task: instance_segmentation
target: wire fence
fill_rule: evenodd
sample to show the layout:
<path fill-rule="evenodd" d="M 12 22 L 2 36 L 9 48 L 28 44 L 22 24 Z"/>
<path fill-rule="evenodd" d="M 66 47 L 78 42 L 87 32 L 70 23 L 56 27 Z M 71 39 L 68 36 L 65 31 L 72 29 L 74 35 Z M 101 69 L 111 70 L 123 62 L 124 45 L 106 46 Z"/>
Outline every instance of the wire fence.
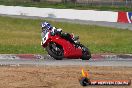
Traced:
<path fill-rule="evenodd" d="M 125 7 L 132 8 L 132 0 L 0 0 L 0 2 L 15 2 L 13 3 L 18 2 L 25 2 L 23 3 L 28 2 L 41 2 L 39 3 L 43 2 L 44 4 L 44 2 L 53 3 L 60 3 L 67 4 L 72 3 L 73 5 L 76 4 L 74 5 L 79 5 L 94 6 L 108 6 L 121 7 Z"/>
<path fill-rule="evenodd" d="M 31 0 L 34 1 L 44 2 L 45 1 L 50 2 L 54 3 L 52 2 L 59 3 L 65 3 L 63 4 L 68 3 L 72 3 L 76 5 L 79 5 L 77 4 L 82 5 L 95 6 L 110 6 L 121 7 L 125 7 L 123 6 L 132 8 L 132 0 Z"/>
<path fill-rule="evenodd" d="M 94 6 L 111 6 L 124 7 L 124 6 L 127 7 L 132 7 L 132 1 L 130 1 L 124 0 L 126 1 L 120 0 L 88 0 L 84 2 L 84 0 L 80 0 L 77 2 L 74 3 L 80 4 Z"/>

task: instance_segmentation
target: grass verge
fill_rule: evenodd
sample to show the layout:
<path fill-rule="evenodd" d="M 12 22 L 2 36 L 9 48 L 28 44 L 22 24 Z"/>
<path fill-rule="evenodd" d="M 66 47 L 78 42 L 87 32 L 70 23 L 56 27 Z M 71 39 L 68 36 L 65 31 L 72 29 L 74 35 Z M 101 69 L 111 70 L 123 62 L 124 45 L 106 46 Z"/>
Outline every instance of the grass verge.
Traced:
<path fill-rule="evenodd" d="M 63 29 L 63 31 L 73 33 L 80 36 L 81 43 L 82 43 L 88 47 L 89 47 L 92 53 L 132 53 L 132 31 L 126 30 L 120 30 L 115 28 L 103 27 L 92 25 L 94 26 L 77 24 L 63 22 L 49 21 L 51 24 L 57 27 L 59 27 Z M 40 23 L 45 20 L 39 20 L 33 19 L 35 20 L 29 19 L 12 18 L 8 17 L 0 17 L 0 53 L 4 54 L 5 53 L 31 53 L 42 54 L 47 53 L 43 49 L 40 44 L 41 38 L 40 34 L 41 32 Z"/>

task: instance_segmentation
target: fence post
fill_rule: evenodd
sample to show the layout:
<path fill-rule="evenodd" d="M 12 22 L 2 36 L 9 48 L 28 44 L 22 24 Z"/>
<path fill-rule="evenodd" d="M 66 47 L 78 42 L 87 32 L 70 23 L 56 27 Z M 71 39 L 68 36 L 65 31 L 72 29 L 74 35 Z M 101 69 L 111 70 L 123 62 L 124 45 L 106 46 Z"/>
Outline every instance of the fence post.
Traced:
<path fill-rule="evenodd" d="M 126 7 L 128 3 L 128 1 L 127 0 L 125 1 L 126 3 Z"/>
<path fill-rule="evenodd" d="M 34 2 L 40 2 L 40 0 L 31 0 Z"/>
<path fill-rule="evenodd" d="M 69 0 L 73 3 L 76 3 L 77 0 Z"/>
<path fill-rule="evenodd" d="M 92 0 L 91 5 L 92 7 L 93 5 L 93 0 Z"/>
<path fill-rule="evenodd" d="M 62 0 L 62 3 L 67 3 L 67 0 Z"/>
<path fill-rule="evenodd" d="M 112 2 L 112 6 L 113 8 L 114 4 L 113 0 L 111 0 Z"/>

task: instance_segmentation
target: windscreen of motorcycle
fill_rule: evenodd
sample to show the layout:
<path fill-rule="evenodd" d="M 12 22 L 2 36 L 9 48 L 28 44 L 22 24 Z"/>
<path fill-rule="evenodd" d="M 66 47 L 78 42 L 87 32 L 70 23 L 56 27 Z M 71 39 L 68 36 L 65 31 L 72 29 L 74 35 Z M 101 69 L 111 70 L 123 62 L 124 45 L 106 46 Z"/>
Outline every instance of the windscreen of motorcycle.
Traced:
<path fill-rule="evenodd" d="M 48 32 L 48 30 L 43 30 L 41 34 L 41 36 L 43 39 Z"/>
<path fill-rule="evenodd" d="M 46 30 L 44 32 L 43 30 L 41 34 L 42 38 L 42 44 L 43 44 L 47 41 L 49 32 L 50 31 Z"/>

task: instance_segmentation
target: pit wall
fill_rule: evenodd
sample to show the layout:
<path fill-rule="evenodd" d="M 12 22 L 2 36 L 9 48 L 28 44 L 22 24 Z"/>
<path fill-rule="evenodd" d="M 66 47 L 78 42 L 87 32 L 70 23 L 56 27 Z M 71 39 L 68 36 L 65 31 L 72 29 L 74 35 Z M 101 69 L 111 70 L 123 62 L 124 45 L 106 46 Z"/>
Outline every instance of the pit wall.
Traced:
<path fill-rule="evenodd" d="M 59 18 L 68 19 L 75 20 L 73 19 L 84 20 L 99 21 L 111 22 L 115 22 L 130 23 L 132 22 L 132 12 L 119 12 L 107 11 L 103 11 L 87 10 L 83 10 L 67 9 L 61 9 L 45 8 L 29 7 L 13 6 L 8 6 L 0 5 L 0 14 L 13 15 L 17 15 L 32 16 L 42 17 L 47 18 L 47 17 L 52 18 Z"/>

